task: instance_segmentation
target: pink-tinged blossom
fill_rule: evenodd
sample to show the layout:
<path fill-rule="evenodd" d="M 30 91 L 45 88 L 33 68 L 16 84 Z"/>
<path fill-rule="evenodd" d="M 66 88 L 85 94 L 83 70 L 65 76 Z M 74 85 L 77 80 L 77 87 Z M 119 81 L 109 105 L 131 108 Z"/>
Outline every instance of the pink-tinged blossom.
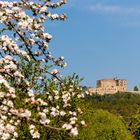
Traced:
<path fill-rule="evenodd" d="M 50 72 L 52 73 L 50 74 L 55 75 L 59 73 L 59 70 L 55 69 Z"/>
<path fill-rule="evenodd" d="M 72 125 L 70 124 L 65 124 L 61 127 L 63 128 L 67 130 L 68 130 L 72 129 Z"/>

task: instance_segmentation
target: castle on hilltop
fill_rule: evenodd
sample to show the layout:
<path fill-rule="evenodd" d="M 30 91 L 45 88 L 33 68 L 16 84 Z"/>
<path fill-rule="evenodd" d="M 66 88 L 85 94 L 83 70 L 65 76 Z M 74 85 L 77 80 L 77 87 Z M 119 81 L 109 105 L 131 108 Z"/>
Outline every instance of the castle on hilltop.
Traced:
<path fill-rule="evenodd" d="M 127 89 L 127 81 L 122 79 L 118 79 L 114 78 L 115 79 L 107 79 L 97 80 L 96 88 L 88 88 L 88 90 L 91 94 L 94 93 L 92 94 L 96 93 L 101 95 L 108 94 L 114 94 L 118 92 L 125 92 Z"/>

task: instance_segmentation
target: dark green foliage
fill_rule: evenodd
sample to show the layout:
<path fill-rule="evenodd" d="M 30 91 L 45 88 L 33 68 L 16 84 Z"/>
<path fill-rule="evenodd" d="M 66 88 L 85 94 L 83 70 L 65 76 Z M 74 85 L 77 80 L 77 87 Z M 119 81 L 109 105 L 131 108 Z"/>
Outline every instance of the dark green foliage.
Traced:
<path fill-rule="evenodd" d="M 86 99 L 87 104 L 88 104 L 94 109 L 103 109 L 108 111 L 118 116 L 124 117 L 122 118 L 125 120 L 126 124 L 130 125 L 129 124 L 132 116 L 137 113 L 138 110 L 140 105 L 140 96 L 139 94 L 129 93 L 117 93 L 113 95 L 105 95 L 101 96 L 99 95 L 87 96 Z"/>
<path fill-rule="evenodd" d="M 139 91 L 138 87 L 136 85 L 134 88 L 134 91 Z"/>

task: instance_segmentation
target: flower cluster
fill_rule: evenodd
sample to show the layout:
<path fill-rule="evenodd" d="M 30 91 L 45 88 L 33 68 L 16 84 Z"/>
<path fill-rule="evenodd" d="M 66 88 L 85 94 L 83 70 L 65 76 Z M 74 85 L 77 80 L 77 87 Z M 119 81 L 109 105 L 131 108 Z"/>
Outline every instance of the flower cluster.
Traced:
<path fill-rule="evenodd" d="M 57 59 L 52 56 L 51 52 L 48 51 L 48 45 L 51 39 L 52 39 L 52 35 L 47 32 L 44 26 L 46 23 L 46 19 L 53 20 L 65 20 L 67 15 L 63 14 L 60 15 L 51 13 L 52 8 L 57 8 L 61 6 L 66 3 L 66 0 L 60 0 L 59 2 L 53 3 L 50 1 L 45 1 L 41 0 L 40 2 L 27 0 L 23 0 L 21 1 L 16 1 L 12 2 L 4 1 L 0 1 L 0 21 L 1 25 L 5 30 L 5 26 L 8 31 L 2 30 L 0 38 L 0 103 L 0 139 L 5 140 L 11 139 L 13 140 L 18 139 L 22 139 L 20 133 L 19 129 L 26 124 L 27 132 L 32 139 L 40 139 L 43 134 L 41 130 L 45 130 L 46 134 L 48 130 L 53 130 L 62 132 L 66 132 L 72 136 L 78 136 L 78 129 L 81 125 L 85 125 L 85 122 L 80 120 L 78 117 L 82 112 L 80 108 L 77 107 L 75 101 L 85 96 L 82 90 L 72 78 L 65 79 L 59 76 L 60 71 L 56 69 L 48 70 L 53 66 L 58 66 L 63 68 L 67 65 L 64 61 L 64 57 L 62 56 Z"/>
<path fill-rule="evenodd" d="M 30 58 L 26 51 L 20 49 L 16 43 L 10 38 L 6 35 L 3 35 L 0 39 L 1 44 L 0 49 L 1 49 L 6 53 L 12 53 L 13 55 L 17 55 L 27 58 L 29 61 L 30 59 Z M 7 60 L 11 60 L 12 58 L 11 59 L 8 55 L 6 58 Z"/>
<path fill-rule="evenodd" d="M 34 124 L 33 126 L 32 123 L 29 128 L 30 130 L 30 132 L 32 136 L 32 138 L 40 138 L 40 134 L 36 128 Z"/>

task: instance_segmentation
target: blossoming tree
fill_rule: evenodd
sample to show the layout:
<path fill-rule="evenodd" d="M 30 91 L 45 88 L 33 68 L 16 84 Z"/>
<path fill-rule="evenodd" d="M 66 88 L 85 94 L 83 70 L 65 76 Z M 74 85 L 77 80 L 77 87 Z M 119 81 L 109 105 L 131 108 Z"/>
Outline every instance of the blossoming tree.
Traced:
<path fill-rule="evenodd" d="M 51 52 L 48 51 L 48 45 L 53 36 L 47 33 L 46 24 L 47 26 L 46 20 L 65 20 L 67 16 L 64 14 L 59 15 L 51 13 L 52 9 L 57 8 L 61 6 L 66 3 L 66 0 L 61 0 L 54 3 L 50 0 L 37 0 L 33 1 L 27 0 L 18 0 L 16 1 L 0 1 L 0 73 L 0 139 L 5 140 L 12 139 L 10 140 L 21 139 L 49 139 L 55 135 L 53 134 L 58 134 L 62 137 L 59 139 L 64 139 L 65 135 L 72 137 L 78 135 L 78 128 L 83 125 L 85 125 L 84 121 L 79 119 L 79 116 L 82 112 L 76 103 L 80 98 L 84 97 L 82 90 L 78 85 L 78 80 L 74 80 L 74 77 L 63 78 L 59 76 L 59 72 L 57 69 L 49 70 L 55 66 L 64 68 L 67 65 L 64 61 L 64 57 L 62 56 L 57 59 L 52 56 Z"/>

